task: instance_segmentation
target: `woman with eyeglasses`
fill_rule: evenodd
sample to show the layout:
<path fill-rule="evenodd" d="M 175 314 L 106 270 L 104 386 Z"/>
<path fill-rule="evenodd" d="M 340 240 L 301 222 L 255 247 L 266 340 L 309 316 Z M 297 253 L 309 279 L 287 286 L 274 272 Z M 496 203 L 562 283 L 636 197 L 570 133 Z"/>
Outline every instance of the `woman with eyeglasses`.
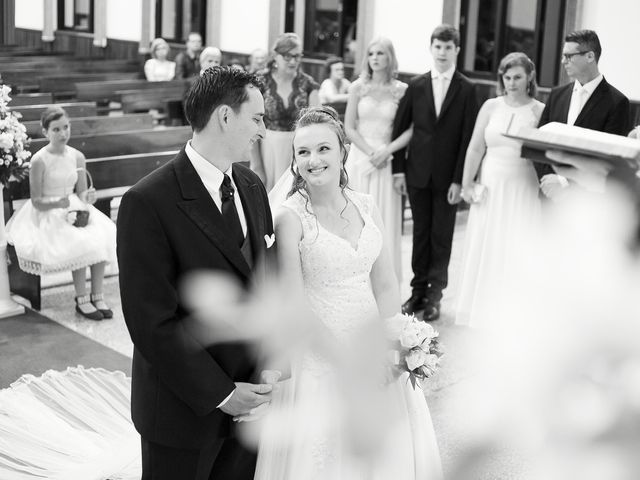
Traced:
<path fill-rule="evenodd" d="M 306 107 L 319 105 L 318 91 L 319 85 L 311 76 L 301 71 L 302 45 L 298 36 L 294 33 L 284 33 L 277 38 L 272 48 L 271 57 L 266 70 L 261 76 L 264 85 L 262 90 L 265 104 L 265 115 L 264 120 L 267 130 L 266 136 L 260 143 L 260 153 L 256 152 L 252 160 L 252 169 L 262 176 L 267 190 L 271 189 L 284 172 L 289 168 L 292 160 L 292 149 L 293 127 L 300 110 Z"/>

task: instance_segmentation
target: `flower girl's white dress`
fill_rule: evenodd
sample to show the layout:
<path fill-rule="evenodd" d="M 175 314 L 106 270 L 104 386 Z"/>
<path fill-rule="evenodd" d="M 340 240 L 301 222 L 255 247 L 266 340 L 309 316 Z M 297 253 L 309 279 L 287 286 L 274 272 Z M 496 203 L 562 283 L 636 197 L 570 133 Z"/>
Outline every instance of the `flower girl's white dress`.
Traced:
<path fill-rule="evenodd" d="M 42 188 L 44 199 L 69 196 L 70 208 L 56 208 L 45 211 L 37 210 L 30 201 L 26 202 L 12 217 L 7 224 L 7 239 L 15 248 L 20 267 L 24 271 L 35 275 L 74 270 L 101 262 L 115 262 L 115 242 L 116 228 L 113 222 L 93 206 L 84 204 L 73 192 L 79 173 L 76 168 L 76 153 L 72 147 L 66 146 L 64 155 L 54 155 L 43 149 L 37 153 L 44 160 L 45 168 Z M 84 227 L 74 227 L 70 221 L 69 210 L 88 209 L 90 213 L 88 225 Z"/>
<path fill-rule="evenodd" d="M 292 378 L 286 381 L 274 397 L 270 412 L 265 419 L 259 446 L 256 480 L 330 479 L 334 480 L 379 479 L 409 480 L 420 479 L 434 480 L 441 478 L 441 464 L 431 419 L 423 392 L 419 387 L 415 390 L 403 376 L 387 390 L 393 397 L 398 413 L 375 458 L 364 459 L 356 451 L 371 439 L 366 437 L 368 425 L 361 423 L 360 411 L 369 407 L 367 398 L 358 399 L 358 391 L 352 392 L 350 406 L 343 403 L 338 392 L 345 389 L 340 384 L 342 372 L 336 372 L 332 363 L 316 351 L 303 351 L 300 359 L 292 365 Z M 310 203 L 298 191 L 282 204 L 299 215 L 303 228 L 303 236 L 299 248 L 305 291 L 311 308 L 338 347 L 346 347 L 363 339 L 358 335 L 373 321 L 381 322 L 370 280 L 371 269 L 382 249 L 382 235 L 372 218 L 373 200 L 371 196 L 347 190 L 347 194 L 360 212 L 364 226 L 355 248 L 346 240 L 324 229 L 317 221 Z M 358 384 L 359 375 L 355 375 L 353 383 Z"/>

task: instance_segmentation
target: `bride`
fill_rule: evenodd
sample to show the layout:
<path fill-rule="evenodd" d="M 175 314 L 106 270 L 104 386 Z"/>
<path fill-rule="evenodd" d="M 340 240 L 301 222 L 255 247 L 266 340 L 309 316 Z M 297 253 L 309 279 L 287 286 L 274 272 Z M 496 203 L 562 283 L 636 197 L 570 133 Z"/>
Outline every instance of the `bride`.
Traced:
<path fill-rule="evenodd" d="M 357 351 L 370 337 L 366 333 L 380 325 L 380 320 L 400 312 L 400 298 L 390 256 L 384 243 L 382 219 L 371 196 L 349 190 L 344 166 L 348 151 L 345 132 L 336 112 L 329 107 L 314 107 L 302 111 L 297 122 L 293 141 L 294 159 L 291 169 L 295 179 L 288 197 L 276 213 L 276 234 L 280 269 L 284 277 L 298 286 L 325 332 L 323 339 L 291 361 L 291 377 L 279 385 L 262 430 L 255 478 L 259 480 L 303 479 L 437 479 L 441 477 L 440 459 L 430 416 L 423 391 L 402 377 L 384 389 L 378 384 L 370 390 L 366 380 L 368 368 L 362 369 L 345 382 L 344 369 L 354 364 L 341 353 Z M 372 405 L 394 406 L 394 415 L 385 415 L 389 409 L 374 410 Z M 390 422 L 376 422 L 382 417 L 388 418 Z M 385 430 L 373 430 L 376 423 Z"/>

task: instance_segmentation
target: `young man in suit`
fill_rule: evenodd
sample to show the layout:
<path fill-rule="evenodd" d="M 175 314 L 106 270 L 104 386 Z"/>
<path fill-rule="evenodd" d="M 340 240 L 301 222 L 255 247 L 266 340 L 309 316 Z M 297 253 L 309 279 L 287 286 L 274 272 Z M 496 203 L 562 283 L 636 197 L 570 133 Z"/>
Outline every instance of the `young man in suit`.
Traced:
<path fill-rule="evenodd" d="M 396 138 L 413 125 L 413 134 L 410 142 L 408 156 L 405 149 L 396 151 L 393 160 L 394 186 L 399 193 L 408 194 L 413 220 L 413 241 L 412 264 L 414 276 L 411 282 L 412 296 L 403 304 L 403 311 L 410 314 L 424 309 L 423 320 L 430 321 L 439 319 L 441 294 L 448 281 L 448 270 L 457 204 L 460 200 L 460 187 L 466 151 L 472 132 L 478 109 L 474 86 L 470 80 L 456 70 L 456 61 L 460 42 L 459 31 L 448 25 L 440 25 L 432 33 L 430 50 L 434 61 L 434 67 L 431 71 L 412 79 L 399 106 L 394 123 L 393 138 Z"/>
<path fill-rule="evenodd" d="M 559 122 L 613 134 L 627 135 L 631 129 L 629 99 L 607 82 L 599 71 L 598 62 L 602 51 L 598 35 L 593 30 L 580 30 L 566 35 L 562 55 L 562 63 L 567 74 L 573 81 L 566 85 L 554 88 L 550 93 L 547 103 L 540 119 L 539 126 L 552 122 Z M 548 198 L 557 197 L 568 184 L 565 178 L 554 173 L 548 165 L 535 164 L 541 180 L 541 189 Z"/>
<path fill-rule="evenodd" d="M 232 419 L 270 400 L 271 385 L 251 383 L 255 367 L 246 346 L 238 343 L 203 344 L 188 328 L 188 312 L 182 302 L 180 283 L 186 274 L 204 269 L 226 273 L 247 286 L 254 272 L 263 271 L 266 249 L 265 235 L 273 234 L 272 218 L 265 189 L 255 174 L 239 164 L 252 144 L 264 136 L 264 102 L 254 75 L 229 67 L 213 67 L 195 80 L 185 99 L 185 112 L 193 130 L 193 137 L 175 158 L 140 181 L 124 195 L 119 209 L 117 243 L 123 313 L 134 345 L 132 384 L 132 419 L 142 438 L 143 479 L 164 480 L 185 479 L 253 479 L 255 454 L 244 449 L 235 438 Z"/>

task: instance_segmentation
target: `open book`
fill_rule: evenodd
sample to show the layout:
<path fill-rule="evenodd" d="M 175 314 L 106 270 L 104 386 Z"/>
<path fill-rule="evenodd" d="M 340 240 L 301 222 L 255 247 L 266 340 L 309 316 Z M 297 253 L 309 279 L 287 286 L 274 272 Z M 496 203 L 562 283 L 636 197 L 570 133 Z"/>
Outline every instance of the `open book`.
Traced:
<path fill-rule="evenodd" d="M 619 167 L 623 165 L 634 170 L 640 170 L 640 140 L 578 127 L 556 122 L 552 122 L 539 128 L 531 127 L 521 127 L 514 131 L 508 126 L 507 131 L 504 135 L 510 138 L 521 140 L 523 144 L 521 156 L 540 163 L 557 164 L 557 162 L 546 157 L 545 150 L 558 150 L 603 159 L 610 162 Z"/>

